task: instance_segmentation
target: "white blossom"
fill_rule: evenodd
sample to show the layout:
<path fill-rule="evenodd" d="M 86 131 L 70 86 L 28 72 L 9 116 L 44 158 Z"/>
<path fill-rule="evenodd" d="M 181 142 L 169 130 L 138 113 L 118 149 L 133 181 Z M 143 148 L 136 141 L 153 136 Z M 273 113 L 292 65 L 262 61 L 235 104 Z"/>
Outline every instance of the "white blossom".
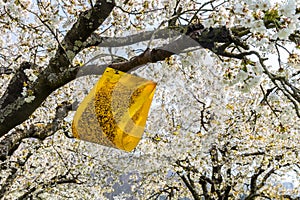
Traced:
<path fill-rule="evenodd" d="M 248 73 L 243 70 L 240 70 L 236 76 L 237 81 L 243 81 L 248 77 Z"/>
<path fill-rule="evenodd" d="M 254 76 L 256 77 L 252 77 L 247 83 L 249 86 L 250 87 L 252 88 L 260 84 L 261 80 L 262 79 L 258 76 Z"/>
<path fill-rule="evenodd" d="M 21 92 L 22 96 L 26 96 L 27 94 L 27 88 L 25 87 L 23 87 L 22 94 Z"/>
<path fill-rule="evenodd" d="M 34 70 L 30 69 L 25 69 L 24 72 L 28 77 L 28 79 L 32 82 L 36 81 L 38 77 L 35 75 Z"/>
<path fill-rule="evenodd" d="M 293 17 L 291 16 L 295 15 L 296 11 L 296 4 L 295 0 L 287 0 L 285 4 L 282 5 L 279 10 L 281 14 L 287 17 Z"/>
<path fill-rule="evenodd" d="M 251 32 L 254 33 L 265 33 L 267 30 L 264 24 L 264 21 L 262 20 L 256 20 L 254 21 L 253 22 L 253 23 L 250 29 Z"/>
<path fill-rule="evenodd" d="M 27 103 L 28 103 L 32 102 L 35 98 L 35 96 L 29 96 L 27 97 L 23 100 Z"/>
<path fill-rule="evenodd" d="M 278 34 L 278 38 L 281 39 L 285 40 L 288 39 L 288 38 L 291 33 L 290 29 L 285 28 L 280 30 L 279 30 Z"/>

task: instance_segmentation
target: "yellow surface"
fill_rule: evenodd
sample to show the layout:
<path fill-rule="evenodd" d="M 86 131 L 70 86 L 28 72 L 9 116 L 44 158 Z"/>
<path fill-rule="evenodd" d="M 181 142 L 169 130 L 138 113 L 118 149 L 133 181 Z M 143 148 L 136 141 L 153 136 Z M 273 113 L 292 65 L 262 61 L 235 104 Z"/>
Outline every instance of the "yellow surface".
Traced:
<path fill-rule="evenodd" d="M 88 141 L 129 151 L 133 150 L 137 145 L 141 138 L 143 133 L 156 85 L 154 82 L 116 70 L 108 67 L 98 82 L 79 106 L 79 107 L 75 114 L 72 126 L 73 135 L 77 138 Z"/>

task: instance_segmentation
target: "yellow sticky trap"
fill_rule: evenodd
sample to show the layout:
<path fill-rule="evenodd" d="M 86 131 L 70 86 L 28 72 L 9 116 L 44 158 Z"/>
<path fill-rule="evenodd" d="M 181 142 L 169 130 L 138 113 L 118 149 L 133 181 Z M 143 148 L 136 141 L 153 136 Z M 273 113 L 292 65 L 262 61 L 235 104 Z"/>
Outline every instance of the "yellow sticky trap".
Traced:
<path fill-rule="evenodd" d="M 78 107 L 73 120 L 72 129 L 73 134 L 76 138 L 95 143 L 128 151 L 132 150 L 136 147 L 142 136 L 150 107 L 154 94 L 156 86 L 154 82 L 129 74 L 111 68 L 107 68 L 98 82 Z"/>

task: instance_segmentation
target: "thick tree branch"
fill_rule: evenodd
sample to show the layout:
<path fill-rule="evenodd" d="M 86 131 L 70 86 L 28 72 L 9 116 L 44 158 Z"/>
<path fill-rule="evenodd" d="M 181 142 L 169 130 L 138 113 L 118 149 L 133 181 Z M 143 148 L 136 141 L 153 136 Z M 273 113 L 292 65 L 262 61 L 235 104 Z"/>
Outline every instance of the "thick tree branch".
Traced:
<path fill-rule="evenodd" d="M 0 100 L 1 105 L 0 110 L 0 137 L 1 137 L 14 127 L 27 119 L 53 91 L 72 80 L 76 77 L 76 68 L 70 68 L 71 62 L 77 53 L 83 49 L 83 43 L 103 22 L 108 16 L 114 7 L 114 3 L 109 3 L 104 0 L 98 0 L 94 6 L 80 15 L 77 21 L 65 36 L 54 57 L 50 60 L 46 69 L 40 74 L 35 82 L 31 84 L 29 88 L 32 92 L 35 98 L 34 100 L 28 103 L 24 100 L 27 98 L 23 96 L 20 91 L 21 91 L 24 80 L 23 71 L 19 70 L 11 81 L 8 88 L 13 88 L 6 91 L 4 95 Z"/>
<path fill-rule="evenodd" d="M 163 60 L 172 55 L 180 53 L 188 48 L 196 47 L 200 47 L 207 48 L 219 55 L 241 59 L 248 55 L 254 54 L 251 52 L 245 52 L 240 54 L 226 53 L 223 49 L 217 48 L 218 44 L 228 43 L 229 44 L 234 43 L 240 46 L 245 49 L 248 49 L 247 45 L 246 45 L 241 41 L 231 34 L 230 30 L 224 27 L 212 28 L 205 28 L 200 24 L 194 24 L 194 25 L 178 27 L 178 30 L 181 30 L 182 33 L 180 37 L 174 41 L 164 46 L 151 49 L 146 49 L 144 53 L 132 58 L 128 62 L 114 63 L 108 66 L 122 71 L 128 71 L 148 63 L 154 63 Z M 133 36 L 133 38 L 129 37 L 125 38 L 116 38 L 115 42 L 110 41 L 111 46 L 117 46 L 123 44 L 132 44 L 141 41 L 145 39 L 151 39 L 151 34 L 155 34 L 155 32 L 147 32 L 146 34 L 142 33 L 141 35 L 138 34 Z M 107 65 L 103 66 L 95 65 L 89 65 L 85 66 L 79 71 L 78 76 L 82 76 L 92 74 L 102 74 L 104 69 Z M 93 42 L 96 43 L 100 46 L 102 46 L 101 42 L 104 42 L 103 45 L 108 45 L 108 43 L 105 43 L 105 39 L 102 40 L 100 36 L 98 39 Z M 163 32 L 168 30 L 163 29 L 159 36 L 163 37 Z M 140 41 L 138 38 L 140 35 L 142 38 Z"/>
<path fill-rule="evenodd" d="M 150 40 L 153 36 L 157 39 L 163 39 L 172 38 L 183 34 L 179 32 L 179 31 L 168 28 L 157 30 L 151 31 L 147 31 L 124 37 L 102 37 L 99 35 L 95 33 L 84 43 L 84 48 L 93 47 L 93 46 L 104 47 L 119 47 L 126 46 L 134 44 L 141 42 Z"/>
<path fill-rule="evenodd" d="M 40 140 L 43 140 L 48 137 L 54 134 L 60 129 L 63 124 L 63 120 L 67 115 L 70 110 L 72 110 L 72 105 L 68 104 L 67 102 L 63 102 L 62 104 L 56 107 L 56 114 L 52 122 L 48 124 L 45 125 L 33 124 L 25 130 L 19 129 L 17 129 L 10 134 L 5 135 L 3 139 L 0 142 L 0 161 L 4 161 L 9 156 L 11 156 L 21 143 L 23 139 L 28 138 L 36 138 Z"/>
<path fill-rule="evenodd" d="M 152 49 L 147 49 L 141 54 L 137 56 L 132 58 L 128 61 L 119 63 L 114 63 L 110 65 L 109 66 L 109 67 L 120 70 L 125 72 L 148 63 L 154 63 L 160 61 L 162 61 L 172 55 L 177 54 L 188 48 L 192 47 L 199 46 L 199 45 L 196 41 L 185 35 L 182 35 L 182 36 L 173 42 L 164 46 L 165 47 L 160 47 Z M 93 74 L 102 74 L 103 72 L 103 68 L 107 68 L 107 65 L 104 66 L 94 65 L 83 66 L 82 69 L 78 72 L 77 76 L 83 76 Z"/>
<path fill-rule="evenodd" d="M 134 44 L 152 39 L 165 39 L 172 38 L 184 35 L 190 36 L 190 39 L 196 40 L 202 47 L 210 49 L 214 47 L 214 43 L 237 42 L 243 49 L 248 49 L 247 45 L 240 41 L 238 33 L 240 33 L 238 28 L 234 29 L 235 31 L 231 33 L 228 29 L 224 27 L 210 28 L 206 28 L 201 24 L 193 24 L 187 26 L 183 25 L 183 26 L 170 27 L 151 31 L 147 31 L 124 37 L 102 37 L 98 34 L 94 33 L 84 44 L 84 48 L 96 46 L 101 47 L 120 47 Z"/>

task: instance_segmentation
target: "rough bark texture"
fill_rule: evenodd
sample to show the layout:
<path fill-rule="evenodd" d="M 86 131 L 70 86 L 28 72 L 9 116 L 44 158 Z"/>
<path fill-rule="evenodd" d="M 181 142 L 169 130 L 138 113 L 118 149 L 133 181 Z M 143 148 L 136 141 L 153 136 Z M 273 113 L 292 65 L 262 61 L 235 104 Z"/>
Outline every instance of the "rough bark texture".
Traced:
<path fill-rule="evenodd" d="M 77 21 L 66 35 L 65 37 L 59 46 L 55 56 L 51 59 L 47 67 L 38 77 L 35 83 L 32 84 L 29 89 L 32 91 L 35 98 L 32 102 L 28 103 L 25 102 L 25 97 L 21 94 L 24 82 L 26 78 L 23 70 L 32 65 L 29 63 L 23 63 L 9 84 L 8 89 L 0 100 L 0 137 L 1 137 L 13 128 L 27 119 L 54 90 L 62 86 L 72 80 L 76 77 L 76 68 L 71 66 L 71 62 L 77 53 L 82 50 L 83 46 L 75 46 L 75 44 L 80 44 L 87 40 L 87 39 L 103 22 L 108 16 L 114 7 L 114 2 L 111 3 L 104 0 L 98 0 L 96 4 L 91 9 L 84 12 L 80 15 Z"/>

